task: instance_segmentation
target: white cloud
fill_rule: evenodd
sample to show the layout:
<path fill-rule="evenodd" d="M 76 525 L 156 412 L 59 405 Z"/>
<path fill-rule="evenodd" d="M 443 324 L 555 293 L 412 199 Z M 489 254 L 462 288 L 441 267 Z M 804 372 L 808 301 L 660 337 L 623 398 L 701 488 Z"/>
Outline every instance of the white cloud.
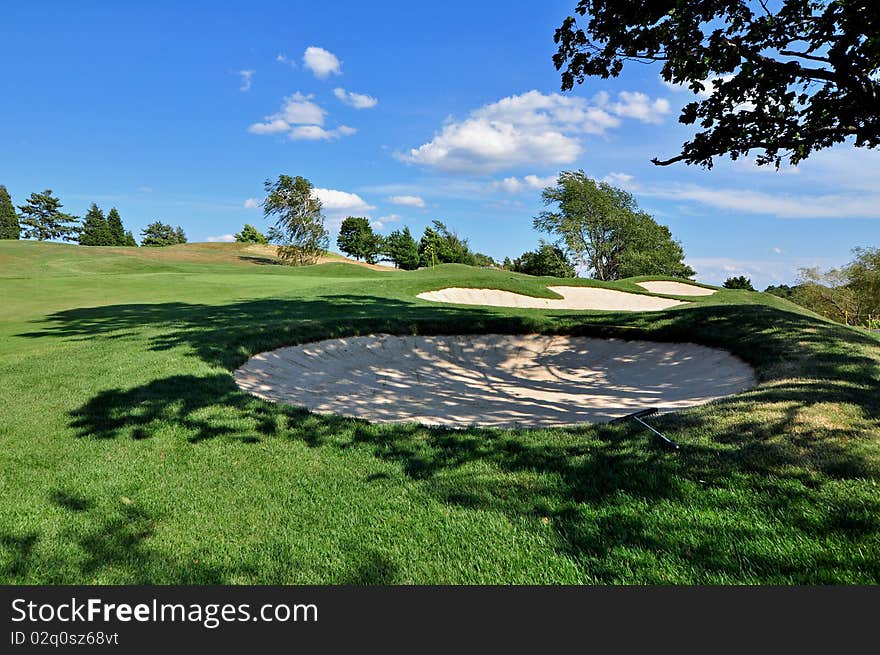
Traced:
<path fill-rule="evenodd" d="M 571 164 L 584 152 L 580 137 L 585 134 L 601 134 L 620 125 L 622 116 L 655 123 L 669 109 L 666 100 L 652 100 L 644 94 L 621 92 L 619 103 L 611 103 L 608 94 L 598 93 L 591 102 L 586 99 L 558 94 L 543 94 L 534 90 L 520 95 L 510 96 L 472 111 L 463 121 L 450 120 L 432 140 L 397 156 L 400 160 L 457 173 L 487 173 L 528 164 L 545 166 Z"/>
<path fill-rule="evenodd" d="M 285 121 L 281 119 L 277 119 L 269 120 L 267 117 L 267 121 L 262 123 L 255 123 L 248 127 L 248 131 L 254 134 L 263 135 L 276 134 L 288 131 L 290 129 L 290 125 Z"/>
<path fill-rule="evenodd" d="M 619 101 L 609 105 L 612 112 L 618 116 L 633 118 L 648 123 L 659 124 L 670 110 L 670 104 L 666 99 L 660 98 L 652 100 L 646 93 L 622 91 L 618 95 Z"/>
<path fill-rule="evenodd" d="M 297 92 L 292 95 L 285 98 L 281 111 L 271 118 L 280 118 L 290 124 L 309 124 L 322 125 L 326 111 L 312 100 L 314 96 Z"/>
<path fill-rule="evenodd" d="M 252 79 L 255 73 L 255 70 L 241 70 L 237 72 L 241 79 L 240 91 L 245 92 L 249 91 L 252 86 Z"/>
<path fill-rule="evenodd" d="M 419 196 L 413 195 L 395 195 L 388 198 L 388 201 L 397 205 L 424 208 L 426 205 L 424 199 Z"/>
<path fill-rule="evenodd" d="M 542 190 L 548 186 L 555 186 L 557 179 L 557 175 L 542 177 L 532 174 L 522 178 L 510 177 L 494 181 L 490 186 L 491 189 L 500 189 L 509 193 L 518 193 L 529 190 Z"/>
<path fill-rule="evenodd" d="M 252 124 L 248 129 L 252 134 L 276 134 L 288 131 L 295 125 L 323 125 L 326 111 L 312 100 L 313 96 L 297 92 L 285 98 L 279 112 L 265 117 L 265 122 Z"/>
<path fill-rule="evenodd" d="M 638 186 L 633 182 L 634 176 L 626 173 L 618 172 L 610 172 L 600 180 L 615 187 L 626 189 L 634 189 Z"/>
<path fill-rule="evenodd" d="M 317 78 L 324 79 L 331 75 L 341 75 L 341 62 L 334 54 L 325 49 L 314 46 L 309 46 L 305 51 L 303 57 L 303 65 L 310 70 Z"/>
<path fill-rule="evenodd" d="M 322 128 L 327 111 L 313 101 L 314 96 L 297 92 L 285 98 L 279 112 L 265 117 L 264 122 L 253 123 L 248 129 L 252 134 L 267 135 L 287 133 L 290 140 L 331 140 L 356 133 L 357 129 L 344 125 L 331 129 Z"/>
<path fill-rule="evenodd" d="M 294 60 L 290 59 L 283 53 L 279 53 L 274 60 L 277 62 L 288 65 L 296 69 L 296 63 Z"/>
<path fill-rule="evenodd" d="M 243 202 L 243 207 L 247 209 L 257 209 L 260 205 L 260 201 L 255 198 L 248 198 Z"/>
<path fill-rule="evenodd" d="M 374 107 L 378 104 L 378 100 L 374 97 L 364 94 L 346 91 L 344 88 L 339 87 L 334 89 L 334 94 L 340 101 L 357 109 L 365 109 Z"/>
<path fill-rule="evenodd" d="M 223 234 L 225 235 L 213 236 L 208 236 L 206 239 L 207 242 L 235 242 L 235 237 L 231 234 Z"/>
<path fill-rule="evenodd" d="M 335 218 L 344 217 L 350 215 L 367 216 L 370 211 L 375 209 L 375 206 L 370 205 L 361 197 L 357 194 L 339 190 L 320 188 L 315 188 L 313 191 L 314 196 L 321 200 L 323 210 L 328 218 Z"/>
<path fill-rule="evenodd" d="M 643 191 L 645 195 L 672 199 L 693 201 L 719 209 L 756 214 L 772 215 L 782 218 L 880 218 L 880 192 L 857 194 L 817 194 L 799 193 L 795 195 L 752 191 L 740 189 L 710 188 L 694 185 L 659 188 Z"/>
<path fill-rule="evenodd" d="M 145 185 L 138 187 L 137 191 L 141 193 L 151 193 L 155 190 L 152 187 Z"/>
<path fill-rule="evenodd" d="M 781 248 L 777 247 L 773 247 L 772 249 L 775 254 L 782 254 L 783 252 Z"/>
<path fill-rule="evenodd" d="M 349 136 L 356 133 L 356 129 L 343 125 L 337 128 L 331 130 L 327 130 L 317 125 L 304 125 L 294 127 L 290 130 L 289 137 L 292 140 L 333 140 L 345 136 Z"/>
<path fill-rule="evenodd" d="M 402 217 L 396 214 L 389 214 L 391 215 L 382 216 L 375 220 L 370 223 L 374 229 L 380 230 L 387 226 L 388 223 L 392 223 L 400 221 Z"/>

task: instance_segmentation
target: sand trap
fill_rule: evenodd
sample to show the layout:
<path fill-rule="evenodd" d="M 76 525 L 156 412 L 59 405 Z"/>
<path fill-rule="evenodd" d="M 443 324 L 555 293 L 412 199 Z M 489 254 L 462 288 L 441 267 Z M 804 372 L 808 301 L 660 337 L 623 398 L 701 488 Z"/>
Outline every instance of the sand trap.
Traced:
<path fill-rule="evenodd" d="M 377 335 L 315 342 L 256 355 L 233 373 L 236 382 L 241 389 L 267 400 L 305 407 L 319 413 L 337 414 L 380 422 L 409 422 L 449 426 L 556 426 L 605 421 L 649 406 L 669 411 L 690 407 L 745 390 L 756 383 L 751 368 L 727 352 L 698 345 L 541 335 L 417 336 Z"/>
<path fill-rule="evenodd" d="M 707 296 L 716 293 L 716 290 L 698 286 L 686 283 L 670 281 L 649 281 L 647 282 L 636 283 L 640 286 L 653 293 L 686 296 Z"/>
<path fill-rule="evenodd" d="M 462 288 L 453 287 L 417 294 L 418 298 L 431 301 L 458 304 L 524 308 L 629 311 L 658 311 L 686 303 L 682 301 L 624 292 L 610 289 L 590 287 L 552 286 L 547 288 L 562 296 L 562 299 L 538 298 L 501 290 Z"/>

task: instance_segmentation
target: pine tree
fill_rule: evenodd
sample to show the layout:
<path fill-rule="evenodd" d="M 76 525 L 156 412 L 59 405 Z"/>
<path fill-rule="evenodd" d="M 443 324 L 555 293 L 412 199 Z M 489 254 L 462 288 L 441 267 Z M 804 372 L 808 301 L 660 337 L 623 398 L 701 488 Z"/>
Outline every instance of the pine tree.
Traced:
<path fill-rule="evenodd" d="M 14 239 L 16 240 L 20 238 L 20 228 L 17 216 L 9 194 L 5 186 L 0 185 L 0 239 Z"/>
<path fill-rule="evenodd" d="M 123 245 L 127 247 L 137 247 L 138 245 L 131 231 L 125 231 L 125 242 Z"/>
<path fill-rule="evenodd" d="M 78 218 L 60 211 L 62 205 L 59 199 L 53 196 L 51 188 L 39 193 L 32 193 L 24 205 L 20 205 L 20 223 L 24 237 L 29 239 L 33 238 L 40 241 L 52 239 L 62 239 L 68 241 L 76 240 L 78 233 Z"/>
<path fill-rule="evenodd" d="M 109 228 L 110 238 L 110 243 L 106 245 L 124 246 L 126 243 L 125 234 L 121 218 L 116 208 L 112 207 L 107 216 L 107 223 Z"/>
<path fill-rule="evenodd" d="M 116 245 L 113 241 L 109 225 L 107 220 L 104 215 L 102 210 L 94 202 L 83 219 L 83 224 L 79 238 L 79 244 L 86 246 L 101 246 Z"/>
<path fill-rule="evenodd" d="M 155 221 L 147 226 L 142 232 L 141 246 L 160 247 L 186 243 L 186 237 L 181 227 L 174 228 L 170 225 Z"/>

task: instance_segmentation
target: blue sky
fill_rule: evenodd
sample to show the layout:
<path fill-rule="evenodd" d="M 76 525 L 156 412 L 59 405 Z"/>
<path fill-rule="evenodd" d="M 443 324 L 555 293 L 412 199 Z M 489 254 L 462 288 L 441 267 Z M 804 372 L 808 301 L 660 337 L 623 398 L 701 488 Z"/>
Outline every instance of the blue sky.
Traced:
<path fill-rule="evenodd" d="M 673 155 L 691 131 L 677 123 L 678 110 L 693 95 L 663 84 L 656 68 L 636 66 L 614 81 L 591 80 L 562 95 L 552 61 L 554 31 L 576 2 L 451 2 L 440 3 L 381 2 L 141 3 L 14 3 L 5 7 L 0 53 L 5 100 L 0 103 L 0 180 L 20 204 L 31 191 L 53 188 L 69 212 L 82 215 L 91 202 L 119 208 L 127 227 L 136 233 L 154 219 L 183 226 L 191 241 L 227 239 L 246 222 L 268 228 L 258 206 L 264 180 L 282 173 L 307 177 L 320 191 L 331 230 L 346 215 L 367 215 L 383 234 L 406 224 L 417 234 L 433 219 L 441 219 L 479 250 L 500 259 L 533 248 L 541 235 L 532 230 L 532 217 L 541 210 L 540 189 L 560 171 L 577 169 L 633 191 L 642 207 L 671 228 L 702 282 L 719 283 L 730 275 L 747 274 L 758 286 L 794 281 L 799 266 L 837 266 L 849 260 L 852 246 L 880 246 L 880 152 L 838 148 L 821 153 L 798 167 L 777 172 L 742 161 L 719 161 L 711 171 L 682 165 L 655 167 L 648 160 Z"/>

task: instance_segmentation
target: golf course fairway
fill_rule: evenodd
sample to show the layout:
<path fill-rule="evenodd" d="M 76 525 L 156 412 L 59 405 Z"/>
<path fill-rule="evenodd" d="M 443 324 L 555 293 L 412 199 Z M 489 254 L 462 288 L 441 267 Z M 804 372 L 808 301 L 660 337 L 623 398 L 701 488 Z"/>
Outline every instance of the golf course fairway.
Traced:
<path fill-rule="evenodd" d="M 161 248 L 116 248 L 5 241 L 0 242 L 0 582 L 11 584 L 546 584 L 727 584 L 880 583 L 880 338 L 825 320 L 770 294 L 722 289 L 708 295 L 653 294 L 635 278 L 612 283 L 532 277 L 499 270 L 449 265 L 411 272 L 383 271 L 340 261 L 298 268 L 279 265 L 269 254 L 238 244 L 191 244 Z M 381 424 L 264 401 L 237 388 L 232 372 L 257 354 L 308 342 L 372 335 L 553 335 L 667 343 L 689 343 L 730 353 L 755 371 L 751 388 L 710 403 L 651 418 L 653 425 L 682 445 L 677 452 L 665 452 L 637 423 L 591 424 L 546 428 L 440 428 L 408 423 Z M 500 307 L 432 302 L 416 296 L 445 289 L 489 289 L 538 298 L 559 299 L 549 288 L 565 284 L 683 301 L 666 309 L 642 312 Z"/>

